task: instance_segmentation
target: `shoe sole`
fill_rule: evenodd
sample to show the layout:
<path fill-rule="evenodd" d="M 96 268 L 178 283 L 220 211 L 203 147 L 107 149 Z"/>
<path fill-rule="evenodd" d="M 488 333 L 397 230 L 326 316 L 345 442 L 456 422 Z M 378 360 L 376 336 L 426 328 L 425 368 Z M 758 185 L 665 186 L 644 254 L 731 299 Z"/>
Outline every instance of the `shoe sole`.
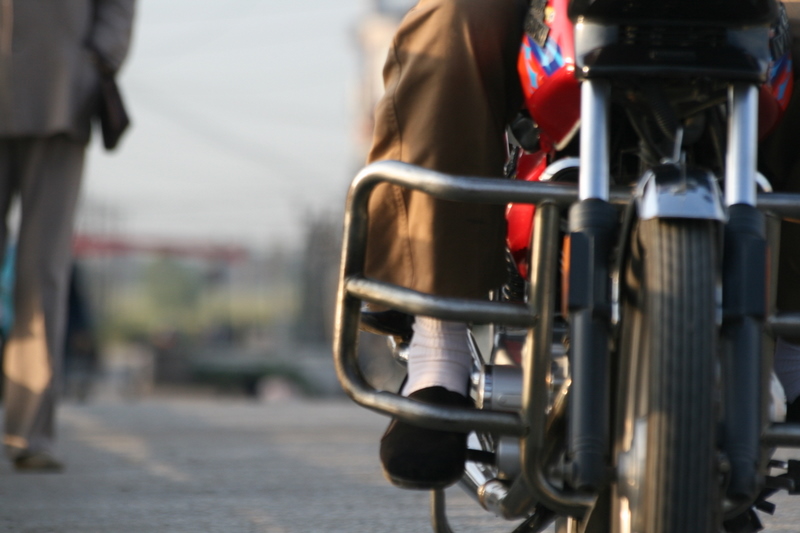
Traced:
<path fill-rule="evenodd" d="M 411 479 L 397 477 L 389 473 L 386 469 L 382 467 L 382 471 L 385 478 L 396 487 L 409 490 L 439 490 L 447 488 L 458 482 L 464 475 L 460 475 L 454 479 L 436 482 L 415 480 Z"/>

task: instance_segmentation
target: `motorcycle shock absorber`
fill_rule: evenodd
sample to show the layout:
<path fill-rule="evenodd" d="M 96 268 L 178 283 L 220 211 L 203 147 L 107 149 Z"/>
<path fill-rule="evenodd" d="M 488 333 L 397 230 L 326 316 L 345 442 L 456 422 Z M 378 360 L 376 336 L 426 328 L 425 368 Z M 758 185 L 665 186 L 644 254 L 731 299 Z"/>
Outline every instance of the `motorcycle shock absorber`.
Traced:
<path fill-rule="evenodd" d="M 766 310 L 766 245 L 764 216 L 756 209 L 756 152 L 758 105 L 758 89 L 751 84 L 731 85 L 729 92 L 729 106 L 730 110 L 725 183 L 725 198 L 730 218 L 725 228 L 725 235 L 723 271 L 722 324 L 725 415 L 724 448 L 731 467 L 727 496 L 737 500 L 753 499 L 758 493 L 758 468 L 761 421 L 759 400 L 761 396 L 761 331 Z"/>
<path fill-rule="evenodd" d="M 610 87 L 606 81 L 588 80 L 581 84 L 581 113 L 579 191 L 580 202 L 572 206 L 569 215 L 569 244 L 570 270 L 568 274 L 567 302 L 570 324 L 570 363 L 572 382 L 569 410 L 567 458 L 569 462 L 568 480 L 574 489 L 593 493 L 608 481 L 610 409 L 610 386 L 609 343 L 611 311 L 609 272 L 611 249 L 618 220 L 617 210 L 609 203 L 610 175 L 608 128 L 609 117 Z"/>
<path fill-rule="evenodd" d="M 731 466 L 728 495 L 736 500 L 752 498 L 756 494 L 759 454 L 761 380 L 761 331 L 766 309 L 766 244 L 764 215 L 756 208 L 743 203 L 729 207 L 729 221 L 725 229 L 723 280 L 723 317 L 722 328 L 725 413 L 724 448 Z"/>
<path fill-rule="evenodd" d="M 611 309 L 609 283 L 610 255 L 619 216 L 615 208 L 607 202 L 590 198 L 574 205 L 570 212 L 570 265 L 567 300 L 570 319 L 571 341 L 570 366 L 573 383 L 569 406 L 568 455 L 571 464 L 570 483 L 575 489 L 593 491 L 606 484 L 608 472 L 610 412 L 609 367 L 609 344 Z"/>

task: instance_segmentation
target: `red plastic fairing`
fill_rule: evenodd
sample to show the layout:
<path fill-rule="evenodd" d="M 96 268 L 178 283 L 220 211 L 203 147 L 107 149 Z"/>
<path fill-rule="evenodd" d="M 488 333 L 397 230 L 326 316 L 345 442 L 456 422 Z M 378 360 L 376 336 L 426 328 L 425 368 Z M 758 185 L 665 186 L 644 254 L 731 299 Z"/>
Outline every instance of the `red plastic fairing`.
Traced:
<path fill-rule="evenodd" d="M 574 32 L 572 23 L 567 15 L 568 0 L 549 0 L 545 15 L 545 22 L 550 29 L 545 43 L 536 43 L 530 35 L 524 35 L 518 63 L 518 69 L 524 92 L 526 106 L 534 121 L 538 126 L 543 149 L 548 150 L 561 148 L 569 142 L 578 128 L 580 117 L 580 86 L 574 75 Z"/>
<path fill-rule="evenodd" d="M 770 133 L 780 120 L 789 104 L 793 90 L 793 66 L 791 53 L 787 52 L 784 56 L 775 61 L 771 67 L 768 82 L 760 87 L 759 98 L 759 139 L 762 139 Z"/>
<path fill-rule="evenodd" d="M 507 240 L 508 247 L 516 261 L 518 269 L 523 277 L 527 276 L 530 243 L 532 232 L 533 218 L 535 211 L 535 206 L 528 204 L 510 204 L 507 209 L 506 217 L 508 225 Z M 547 153 L 542 151 L 531 154 L 523 154 L 519 160 L 517 170 L 517 179 L 527 181 L 538 181 L 548 164 Z"/>

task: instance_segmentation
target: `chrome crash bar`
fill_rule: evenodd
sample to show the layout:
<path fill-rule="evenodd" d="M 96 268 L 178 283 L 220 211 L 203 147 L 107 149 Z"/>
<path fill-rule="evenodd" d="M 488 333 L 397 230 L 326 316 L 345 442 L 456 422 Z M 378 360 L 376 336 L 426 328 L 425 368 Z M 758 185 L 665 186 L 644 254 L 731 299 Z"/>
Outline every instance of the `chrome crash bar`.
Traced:
<path fill-rule="evenodd" d="M 536 501 L 559 513 L 581 516 L 594 506 L 595 496 L 567 492 L 552 485 L 545 474 L 547 416 L 547 381 L 550 365 L 551 333 L 556 294 L 555 287 L 560 251 L 560 211 L 578 200 L 578 188 L 573 184 L 453 176 L 394 161 L 384 161 L 369 165 L 358 174 L 350 188 L 345 212 L 344 237 L 337 302 L 334 348 L 334 361 L 340 385 L 355 402 L 367 408 L 420 426 L 461 431 L 478 431 L 521 437 L 523 477 L 517 480 L 503 497 L 502 514 L 514 516 L 531 503 L 525 494 L 533 493 Z M 514 304 L 441 297 L 422 293 L 369 279 L 364 276 L 369 197 L 379 183 L 388 183 L 423 192 L 444 200 L 488 204 L 524 203 L 537 205 L 532 247 L 534 254 L 529 305 Z M 523 413 L 442 407 L 419 403 L 394 393 L 376 390 L 367 383 L 356 362 L 361 302 L 376 303 L 411 314 L 476 324 L 503 324 L 530 328 L 524 356 Z M 758 207 L 782 217 L 800 217 L 800 195 L 771 193 L 758 195 Z M 771 427 L 765 436 L 768 441 L 800 446 L 800 432 Z M 774 329 L 800 331 L 800 318 L 772 317 L 768 322 Z M 608 200 L 616 205 L 627 205 L 633 196 L 631 188 L 611 188 Z"/>

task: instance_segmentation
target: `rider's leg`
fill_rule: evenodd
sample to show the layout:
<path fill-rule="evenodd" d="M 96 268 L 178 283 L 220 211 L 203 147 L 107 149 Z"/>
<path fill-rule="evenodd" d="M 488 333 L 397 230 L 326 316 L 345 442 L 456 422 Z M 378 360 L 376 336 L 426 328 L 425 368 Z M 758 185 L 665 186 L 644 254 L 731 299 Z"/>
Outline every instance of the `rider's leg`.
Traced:
<path fill-rule="evenodd" d="M 496 177 L 502 176 L 506 157 L 505 126 L 523 102 L 516 66 L 521 40 L 525 0 L 421 0 L 403 21 L 395 37 L 384 72 L 386 93 L 376 108 L 374 141 L 368 161 L 399 160 L 450 174 Z M 504 279 L 504 207 L 441 201 L 424 194 L 384 184 L 377 187 L 371 199 L 366 272 L 370 277 L 438 295 L 483 298 Z"/>
<path fill-rule="evenodd" d="M 784 221 L 781 225 L 781 238 L 779 254 L 777 307 L 780 312 L 800 312 L 800 258 L 797 253 L 800 249 L 800 224 L 788 221 Z M 787 421 L 800 424 L 800 337 L 791 338 L 781 338 L 777 340 L 774 358 L 774 370 L 785 391 L 787 400 Z M 793 192 L 798 192 L 799 182 L 796 186 L 790 186 L 786 188 Z M 800 178 L 800 169 L 798 169 L 797 178 Z M 797 90 L 794 96 L 800 98 Z M 790 183 L 795 182 L 794 178 L 790 179 Z"/>
<path fill-rule="evenodd" d="M 787 421 L 800 423 L 800 344 L 791 343 L 780 337 L 776 344 L 774 366 L 775 371 L 784 389 L 787 401 Z"/>
<path fill-rule="evenodd" d="M 396 35 L 384 70 L 386 93 L 376 109 L 375 137 L 369 161 L 396 159 L 451 174 L 501 177 L 506 155 L 504 127 L 523 102 L 516 67 L 527 0 L 421 0 L 404 19 Z M 377 188 L 371 200 L 366 273 L 369 277 L 444 296 L 483 298 L 504 279 L 504 207 L 473 205 L 436 200 L 426 195 L 383 184 Z M 420 401 L 442 405 L 468 406 L 466 391 L 471 361 L 466 346 L 466 328 L 462 325 L 445 324 L 433 319 L 421 319 L 415 329 L 419 339 L 410 347 L 408 396 Z M 398 485 L 420 488 L 449 485 L 459 479 L 463 471 L 466 449 L 466 434 L 428 430 L 393 420 L 381 443 L 381 459 L 387 476 Z"/>
<path fill-rule="evenodd" d="M 450 322 L 424 317 L 417 317 L 413 327 L 414 334 L 409 349 L 408 376 L 402 392 L 405 396 L 423 389 L 437 386 L 466 396 L 469 379 L 471 373 L 472 359 L 468 342 L 466 324 Z"/>

